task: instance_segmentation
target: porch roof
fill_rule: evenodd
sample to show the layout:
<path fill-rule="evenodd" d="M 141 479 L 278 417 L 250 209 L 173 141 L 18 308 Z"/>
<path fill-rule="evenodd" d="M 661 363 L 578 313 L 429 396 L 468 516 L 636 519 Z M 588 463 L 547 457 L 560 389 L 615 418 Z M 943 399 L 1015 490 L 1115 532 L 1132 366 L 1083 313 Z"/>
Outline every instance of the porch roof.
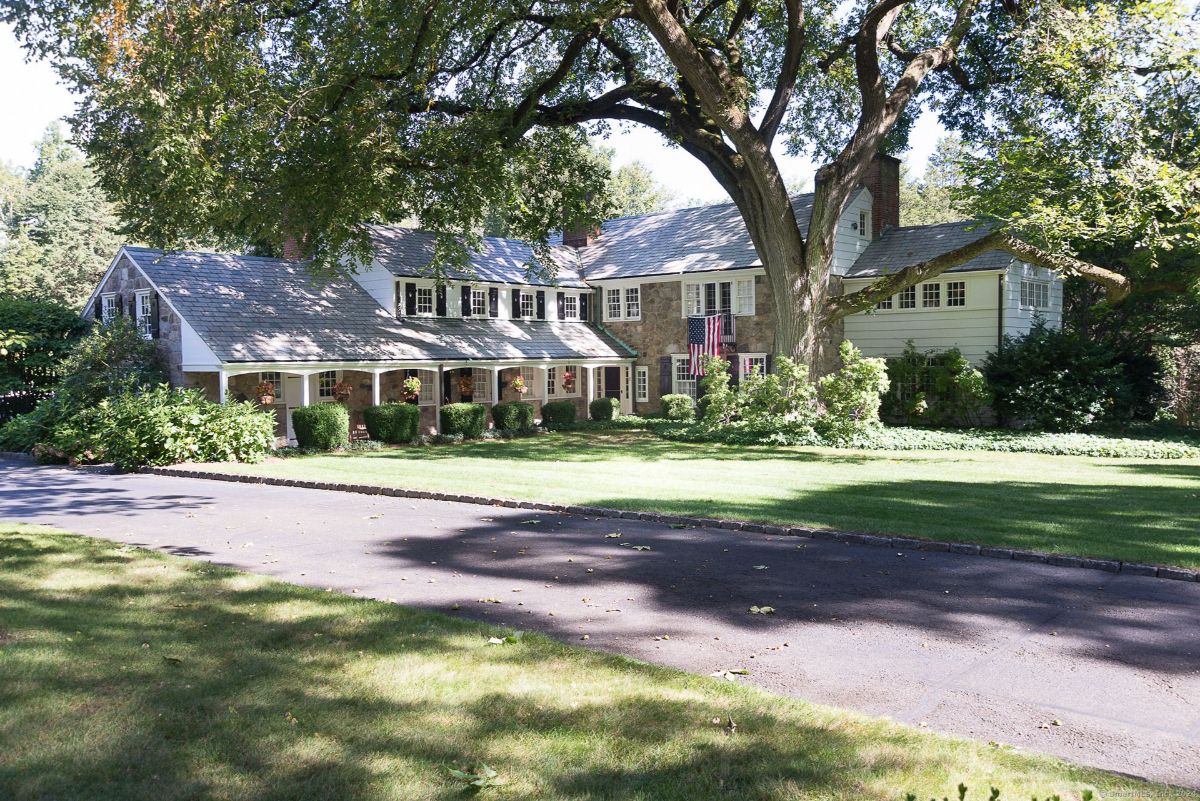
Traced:
<path fill-rule="evenodd" d="M 526 359 L 628 359 L 636 353 L 596 326 L 579 322 L 438 318 L 394 318 L 354 281 L 344 277 L 316 280 L 299 264 L 285 260 L 212 253 L 174 252 L 130 247 L 124 249 L 222 363 L 265 363 L 503 361 Z"/>

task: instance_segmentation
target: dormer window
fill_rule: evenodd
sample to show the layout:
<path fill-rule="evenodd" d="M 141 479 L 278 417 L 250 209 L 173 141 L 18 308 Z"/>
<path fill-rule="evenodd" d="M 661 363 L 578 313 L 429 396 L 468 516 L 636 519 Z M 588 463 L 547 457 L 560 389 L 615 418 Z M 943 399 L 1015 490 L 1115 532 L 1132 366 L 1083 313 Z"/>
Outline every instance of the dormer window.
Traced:
<path fill-rule="evenodd" d="M 858 231 L 860 238 L 869 238 L 869 219 L 867 211 L 864 210 L 859 212 Z"/>

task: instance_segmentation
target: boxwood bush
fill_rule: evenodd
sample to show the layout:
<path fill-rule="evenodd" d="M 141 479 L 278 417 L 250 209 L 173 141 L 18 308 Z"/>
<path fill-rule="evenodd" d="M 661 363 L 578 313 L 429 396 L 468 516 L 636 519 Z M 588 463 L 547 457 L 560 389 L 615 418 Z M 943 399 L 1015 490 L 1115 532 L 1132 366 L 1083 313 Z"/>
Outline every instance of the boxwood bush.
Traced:
<path fill-rule="evenodd" d="M 677 420 L 694 420 L 696 411 L 696 402 L 690 395 L 682 394 L 668 394 L 661 397 L 663 415 L 668 419 Z"/>
<path fill-rule="evenodd" d="M 324 403 L 294 409 L 292 413 L 292 423 L 298 446 L 302 448 L 315 448 L 325 450 L 330 450 L 347 445 L 349 441 L 349 416 L 345 407 L 339 403 Z"/>
<path fill-rule="evenodd" d="M 541 410 L 543 424 L 548 428 L 553 428 L 572 425 L 576 422 L 577 413 L 576 404 L 572 401 L 561 400 L 544 403 Z"/>
<path fill-rule="evenodd" d="M 528 432 L 533 430 L 534 424 L 534 408 L 531 404 L 520 401 L 506 401 L 494 405 L 492 409 L 492 417 L 496 428 L 500 430 L 520 432 Z"/>
<path fill-rule="evenodd" d="M 487 411 L 485 405 L 472 403 L 454 403 L 442 406 L 440 414 L 441 434 L 445 436 L 459 435 L 466 439 L 477 438 L 481 437 L 486 427 Z"/>
<path fill-rule="evenodd" d="M 370 406 L 363 410 L 364 420 L 370 439 L 391 444 L 404 444 L 414 441 L 418 436 L 420 424 L 420 408 L 414 404 L 393 402 L 375 406 Z"/>
<path fill-rule="evenodd" d="M 620 405 L 620 400 L 613 398 L 599 398 L 590 402 L 589 406 L 590 418 L 595 421 L 608 421 L 612 420 L 619 415 Z"/>

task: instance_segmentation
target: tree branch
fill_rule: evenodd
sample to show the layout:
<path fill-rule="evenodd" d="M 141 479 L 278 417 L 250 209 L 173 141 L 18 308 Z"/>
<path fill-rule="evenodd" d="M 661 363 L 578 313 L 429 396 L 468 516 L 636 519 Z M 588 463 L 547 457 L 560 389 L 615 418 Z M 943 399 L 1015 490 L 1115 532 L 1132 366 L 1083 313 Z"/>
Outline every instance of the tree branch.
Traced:
<path fill-rule="evenodd" d="M 769 147 L 773 140 L 784 117 L 795 86 L 806 42 L 805 8 L 802 0 L 785 0 L 787 19 L 787 31 L 784 55 L 773 94 L 766 108 L 760 128 L 760 132 Z"/>

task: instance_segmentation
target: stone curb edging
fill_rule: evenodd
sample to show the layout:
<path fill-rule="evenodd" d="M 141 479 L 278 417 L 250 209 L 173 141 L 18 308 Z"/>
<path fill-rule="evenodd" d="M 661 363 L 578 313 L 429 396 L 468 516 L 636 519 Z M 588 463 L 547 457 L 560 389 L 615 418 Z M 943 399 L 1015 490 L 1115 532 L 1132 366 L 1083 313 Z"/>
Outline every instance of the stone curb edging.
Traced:
<path fill-rule="evenodd" d="M 138 472 L 149 474 L 268 485 L 453 502 L 561 513 L 584 516 L 632 520 L 788 536 L 914 551 L 943 552 L 1108 572 L 1194 582 L 1200 582 L 1200 570 L 1092 558 L 962 543 L 951 543 L 907 537 L 894 537 L 836 530 L 754 523 L 741 521 L 682 516 L 594 507 L 534 502 L 369 485 L 224 473 L 175 467 L 147 467 Z"/>

